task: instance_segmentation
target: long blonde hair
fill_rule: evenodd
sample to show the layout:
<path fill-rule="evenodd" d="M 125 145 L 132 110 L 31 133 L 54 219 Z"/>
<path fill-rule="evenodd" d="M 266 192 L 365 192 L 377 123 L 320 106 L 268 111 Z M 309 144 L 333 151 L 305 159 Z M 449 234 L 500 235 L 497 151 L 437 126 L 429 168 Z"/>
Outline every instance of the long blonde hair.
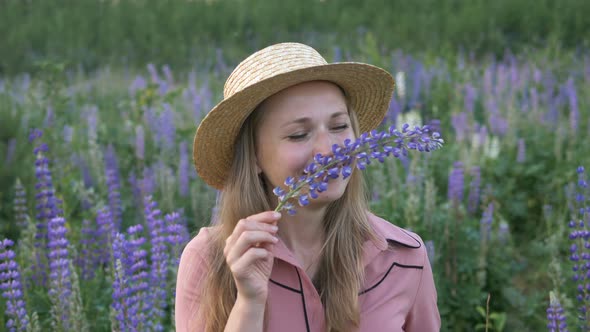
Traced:
<path fill-rule="evenodd" d="M 367 201 L 362 174 L 356 169 L 352 174 L 346 189 L 342 197 L 329 205 L 324 220 L 325 242 L 322 247 L 319 266 L 315 280 L 325 311 L 326 331 L 333 332 L 349 331 L 360 324 L 360 312 L 358 296 L 364 281 L 363 244 L 368 239 L 374 240 L 375 236 L 367 218 Z M 259 108 L 245 121 L 236 143 L 233 164 L 220 197 L 216 225 L 211 233 L 211 240 L 208 252 L 209 269 L 202 285 L 202 300 L 200 304 L 200 314 L 195 317 L 205 323 L 205 331 L 211 332 L 223 331 L 237 297 L 237 292 L 234 280 L 223 254 L 226 238 L 230 236 L 239 219 L 271 209 L 270 200 L 277 198 L 268 196 L 264 181 L 256 172 L 255 163 L 255 133 L 263 113 Z M 349 106 L 351 122 L 355 135 L 359 135 L 358 119 Z"/>

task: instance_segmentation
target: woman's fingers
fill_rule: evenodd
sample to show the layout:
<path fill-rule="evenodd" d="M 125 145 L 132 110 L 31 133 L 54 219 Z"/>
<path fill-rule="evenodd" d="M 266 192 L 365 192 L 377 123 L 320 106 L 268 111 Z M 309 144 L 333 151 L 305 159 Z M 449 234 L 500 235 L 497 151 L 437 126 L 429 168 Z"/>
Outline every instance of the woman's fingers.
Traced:
<path fill-rule="evenodd" d="M 243 272 L 247 270 L 252 268 L 252 267 L 256 261 L 261 259 L 265 259 L 271 255 L 270 251 L 264 248 L 250 248 L 247 252 L 242 255 L 239 260 L 232 264 L 230 264 L 230 269 L 234 275 L 239 275 Z"/>
<path fill-rule="evenodd" d="M 266 231 L 245 231 L 240 234 L 238 239 L 230 246 L 226 245 L 226 249 L 224 252 L 226 256 L 226 260 L 230 265 L 236 261 L 250 249 L 259 249 L 266 250 L 263 248 L 256 248 L 256 244 L 265 243 L 274 243 L 278 242 L 278 238 L 276 238 L 273 234 Z"/>
<path fill-rule="evenodd" d="M 275 233 L 278 229 L 276 225 L 277 222 L 281 217 L 280 213 L 272 211 L 266 211 L 264 212 L 250 216 L 247 218 L 239 220 L 231 235 L 226 240 L 226 247 L 231 247 L 237 240 L 244 231 L 256 231 L 254 230 L 265 231 L 271 233 Z"/>

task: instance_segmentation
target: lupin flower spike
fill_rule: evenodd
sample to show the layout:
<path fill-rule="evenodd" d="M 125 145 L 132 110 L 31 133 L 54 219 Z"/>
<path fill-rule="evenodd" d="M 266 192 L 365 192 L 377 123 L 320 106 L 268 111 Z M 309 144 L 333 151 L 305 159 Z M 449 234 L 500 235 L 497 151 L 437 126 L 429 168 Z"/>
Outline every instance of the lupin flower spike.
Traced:
<path fill-rule="evenodd" d="M 329 180 L 342 176 L 344 180 L 352 174 L 352 167 L 364 170 L 374 159 L 382 163 L 386 157 L 392 156 L 399 158 L 408 154 L 408 150 L 416 150 L 420 152 L 429 152 L 441 148 L 444 142 L 439 133 L 434 131 L 427 125 L 421 127 L 415 126 L 412 130 L 408 124 L 404 124 L 401 131 L 392 126 L 389 130 L 380 132 L 376 130 L 362 134 L 355 141 L 345 140 L 343 145 L 334 144 L 332 148 L 332 155 L 328 156 L 317 154 L 314 159 L 304 170 L 304 174 L 297 179 L 289 176 L 284 183 L 288 191 L 279 186 L 273 189 L 273 193 L 278 197 L 279 201 L 275 211 L 286 210 L 289 215 L 295 214 L 295 205 L 289 200 L 296 199 L 300 206 L 305 206 L 309 204 L 309 200 L 317 198 L 319 193 L 327 190 Z"/>

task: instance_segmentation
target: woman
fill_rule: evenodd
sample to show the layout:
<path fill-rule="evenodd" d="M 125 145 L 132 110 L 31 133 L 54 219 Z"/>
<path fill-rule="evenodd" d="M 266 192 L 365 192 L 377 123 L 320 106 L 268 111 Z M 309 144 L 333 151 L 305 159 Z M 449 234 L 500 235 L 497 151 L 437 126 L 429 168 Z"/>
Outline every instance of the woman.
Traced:
<path fill-rule="evenodd" d="M 332 145 L 357 136 L 378 126 L 386 113 L 394 86 L 392 76 L 380 68 L 360 63 L 328 63 L 311 47 L 295 43 L 284 43 L 268 47 L 255 53 L 239 64 L 226 81 L 223 100 L 202 121 L 196 132 L 193 151 L 196 170 L 204 182 L 222 191 L 215 225 L 202 228 L 182 252 L 177 281 L 175 316 L 177 331 L 439 331 L 440 322 L 432 273 L 422 240 L 415 234 L 404 230 L 368 212 L 361 173 L 356 169 L 348 179 L 339 178 L 330 182 L 328 190 L 292 215 L 276 213 L 277 199 L 272 190 L 283 183 L 288 176 L 299 176 L 316 153 L 330 154 Z"/>

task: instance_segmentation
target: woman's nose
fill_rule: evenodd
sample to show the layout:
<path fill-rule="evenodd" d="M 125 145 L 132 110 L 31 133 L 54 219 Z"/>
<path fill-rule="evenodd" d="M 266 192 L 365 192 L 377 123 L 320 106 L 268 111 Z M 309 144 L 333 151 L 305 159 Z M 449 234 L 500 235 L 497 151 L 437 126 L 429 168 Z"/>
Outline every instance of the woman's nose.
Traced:
<path fill-rule="evenodd" d="M 323 130 L 318 133 L 314 148 L 314 155 L 319 153 L 325 156 L 332 154 L 332 148 L 333 144 L 338 144 L 334 136 L 330 134 L 328 130 Z"/>

